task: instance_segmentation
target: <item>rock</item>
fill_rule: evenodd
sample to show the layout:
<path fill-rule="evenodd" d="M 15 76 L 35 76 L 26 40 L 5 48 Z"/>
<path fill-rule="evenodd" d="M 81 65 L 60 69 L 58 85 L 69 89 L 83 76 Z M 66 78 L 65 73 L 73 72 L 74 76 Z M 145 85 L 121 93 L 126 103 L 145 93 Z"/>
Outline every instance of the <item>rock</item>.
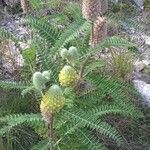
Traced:
<path fill-rule="evenodd" d="M 145 59 L 150 60 L 150 47 L 148 48 L 142 53 L 142 57 Z"/>
<path fill-rule="evenodd" d="M 133 79 L 136 80 L 141 80 L 149 84 L 150 84 L 150 75 L 144 73 L 138 72 L 134 72 L 133 75 Z"/>
<path fill-rule="evenodd" d="M 146 82 L 139 80 L 133 80 L 133 82 L 135 87 L 139 92 L 144 99 L 145 101 L 146 99 L 146 103 L 147 101 L 149 105 L 150 103 L 150 84 L 147 84 Z"/>
<path fill-rule="evenodd" d="M 134 1 L 135 4 L 141 9 L 143 9 L 144 4 L 144 0 L 130 0 L 131 2 Z M 117 3 L 121 1 L 119 0 L 110 0 L 113 2 L 116 4 Z"/>
<path fill-rule="evenodd" d="M 142 60 L 142 61 L 146 66 L 150 65 L 150 60 Z"/>
<path fill-rule="evenodd" d="M 24 61 L 22 56 L 17 48 L 13 42 L 9 41 L 10 42 L 6 43 L 5 47 L 5 51 L 3 51 L 1 60 L 2 62 L 2 67 L 10 73 L 12 74 L 16 69 L 22 67 L 24 65 Z"/>
<path fill-rule="evenodd" d="M 142 9 L 143 9 L 144 1 L 145 0 L 134 0 L 134 1 L 139 8 Z"/>
<path fill-rule="evenodd" d="M 143 35 L 142 37 L 145 41 L 145 44 L 150 45 L 150 36 Z"/>
<path fill-rule="evenodd" d="M 30 43 L 29 42 L 23 43 L 24 42 L 19 42 L 20 48 L 23 50 L 30 48 Z"/>
<path fill-rule="evenodd" d="M 135 61 L 134 67 L 135 65 L 135 70 L 138 72 L 142 71 L 145 67 L 146 65 L 141 61 L 137 61 L 136 63 Z"/>
<path fill-rule="evenodd" d="M 8 4 L 6 5 L 13 7 L 11 6 L 17 5 L 15 4 L 19 2 L 19 0 L 3 0 L 5 4 Z"/>
<path fill-rule="evenodd" d="M 150 65 L 150 60 L 144 60 L 140 61 L 136 61 L 134 65 L 135 66 L 135 70 L 138 72 L 141 72 L 146 66 Z"/>

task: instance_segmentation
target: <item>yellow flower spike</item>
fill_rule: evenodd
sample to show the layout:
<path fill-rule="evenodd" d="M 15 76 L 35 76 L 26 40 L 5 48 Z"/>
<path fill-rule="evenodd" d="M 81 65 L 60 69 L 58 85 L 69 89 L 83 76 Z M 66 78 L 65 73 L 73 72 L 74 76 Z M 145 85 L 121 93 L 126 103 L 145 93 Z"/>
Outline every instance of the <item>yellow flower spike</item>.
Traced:
<path fill-rule="evenodd" d="M 75 70 L 75 69 L 68 65 L 64 66 L 64 67 L 60 72 L 59 77 L 59 81 L 62 86 L 73 86 L 73 85 L 77 79 L 77 74 Z"/>
<path fill-rule="evenodd" d="M 42 114 L 44 120 L 47 122 L 49 121 L 49 120 L 48 116 L 49 117 L 53 114 L 54 114 L 58 112 L 63 108 L 65 101 L 65 99 L 61 90 L 59 86 L 58 85 L 54 85 L 50 87 L 50 88 L 43 97 L 40 105 L 41 114 Z"/>

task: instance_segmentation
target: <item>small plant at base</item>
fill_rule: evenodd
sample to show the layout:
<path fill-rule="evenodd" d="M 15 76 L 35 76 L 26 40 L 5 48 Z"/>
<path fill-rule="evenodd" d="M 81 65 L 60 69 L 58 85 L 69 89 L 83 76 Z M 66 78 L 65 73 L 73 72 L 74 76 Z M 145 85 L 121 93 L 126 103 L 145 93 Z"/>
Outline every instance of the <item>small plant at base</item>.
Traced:
<path fill-rule="evenodd" d="M 120 80 L 123 80 L 130 79 L 130 77 L 133 71 L 134 65 L 133 67 L 134 61 L 134 56 L 131 52 L 123 51 L 117 52 L 113 51 L 111 54 L 111 58 L 110 63 L 113 70 L 114 77 Z"/>

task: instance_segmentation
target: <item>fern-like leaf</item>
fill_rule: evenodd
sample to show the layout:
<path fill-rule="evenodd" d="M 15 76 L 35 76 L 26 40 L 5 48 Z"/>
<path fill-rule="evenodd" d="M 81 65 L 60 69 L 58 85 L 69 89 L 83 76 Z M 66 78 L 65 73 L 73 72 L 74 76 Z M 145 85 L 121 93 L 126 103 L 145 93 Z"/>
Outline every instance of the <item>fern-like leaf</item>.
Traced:
<path fill-rule="evenodd" d="M 128 40 L 118 37 L 114 36 L 109 38 L 108 38 L 103 42 L 99 44 L 94 48 L 90 48 L 87 53 L 92 52 L 100 51 L 105 48 L 114 47 L 112 46 L 117 47 L 125 47 L 129 48 L 127 47 L 137 46 L 131 42 L 128 41 Z"/>
<path fill-rule="evenodd" d="M 16 38 L 12 33 L 1 27 L 0 28 L 0 38 L 2 39 L 9 40 L 7 39 L 14 41 L 16 43 L 17 43 L 19 39 Z"/>
<path fill-rule="evenodd" d="M 46 21 L 34 18 L 35 19 L 31 18 L 28 18 L 24 20 L 25 24 L 32 28 L 36 30 L 41 37 L 47 40 L 47 42 L 52 43 L 50 44 L 54 44 L 58 38 L 59 37 L 59 33 L 47 22 Z"/>
<path fill-rule="evenodd" d="M 53 50 L 51 50 L 55 52 L 59 50 L 68 43 L 74 39 L 78 36 L 79 36 L 79 33 L 85 31 L 85 30 L 89 30 L 90 28 L 91 27 L 89 22 L 85 22 L 85 21 L 81 19 L 77 21 L 76 21 L 69 26 L 61 35 L 55 44 Z"/>
<path fill-rule="evenodd" d="M 81 139 L 82 143 L 87 146 L 87 150 L 107 150 L 107 149 L 104 145 L 97 141 L 96 137 L 91 134 L 91 132 L 85 129 L 80 130 L 79 128 L 78 132 L 79 134 L 78 138 Z"/>
<path fill-rule="evenodd" d="M 29 88 L 30 87 L 29 83 L 27 86 L 27 83 L 23 84 L 25 83 L 17 82 L 12 82 L 4 81 L 0 80 L 0 87 L 4 89 L 20 89 L 21 90 Z"/>
<path fill-rule="evenodd" d="M 42 121 L 42 117 L 38 114 L 13 114 L 15 115 L 10 115 L 3 117 L 0 118 L 0 123 L 7 124 L 3 126 L 2 127 L 0 130 L 0 135 L 2 135 L 6 133 L 7 132 L 8 132 L 13 128 L 22 124 L 26 124 L 25 123 L 32 125 L 34 123 L 40 122 Z"/>
<path fill-rule="evenodd" d="M 76 112 L 71 112 L 64 110 L 63 110 L 66 114 L 66 116 L 68 116 L 75 122 L 80 122 L 79 125 L 79 127 L 88 127 L 92 130 L 96 130 L 100 133 L 109 137 L 110 138 L 111 138 L 117 142 L 119 146 L 122 142 L 121 137 L 118 131 L 113 127 L 112 127 L 108 124 L 104 122 L 103 122 L 100 120 L 95 119 L 94 115 L 94 113 L 92 117 L 85 114 L 84 115 L 84 111 L 81 115 L 82 110 L 81 112 L 79 111 L 75 113 Z"/>
<path fill-rule="evenodd" d="M 35 145 L 33 146 L 31 150 L 47 150 L 49 145 L 49 143 L 48 139 L 45 139 L 39 142 Z"/>

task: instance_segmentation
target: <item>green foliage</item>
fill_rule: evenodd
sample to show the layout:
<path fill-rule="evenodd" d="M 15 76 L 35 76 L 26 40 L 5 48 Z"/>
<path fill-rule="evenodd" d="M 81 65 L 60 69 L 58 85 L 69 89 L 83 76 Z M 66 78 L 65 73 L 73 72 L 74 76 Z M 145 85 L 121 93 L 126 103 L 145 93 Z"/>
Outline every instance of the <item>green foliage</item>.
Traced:
<path fill-rule="evenodd" d="M 92 130 L 95 130 L 104 135 L 109 137 L 110 138 L 111 138 L 117 142 L 119 146 L 122 142 L 122 141 L 121 137 L 115 128 L 111 127 L 110 125 L 105 122 L 95 119 L 96 118 L 95 114 L 92 115 L 95 115 L 91 117 L 84 114 L 83 113 L 85 112 L 81 111 L 81 112 L 79 111 L 75 113 L 73 112 L 69 112 L 65 111 L 66 115 L 66 117 L 69 117 L 74 122 L 75 122 L 76 127 L 76 131 L 79 127 L 82 128 L 88 127 Z"/>
<path fill-rule="evenodd" d="M 109 48 L 114 46 L 115 47 L 125 47 L 134 46 L 136 45 L 130 42 L 125 39 L 119 37 L 113 36 L 115 37 L 106 38 L 108 39 L 104 40 L 105 41 L 99 44 L 94 48 L 89 48 L 87 53 L 91 52 L 91 53 L 99 51 L 101 51 L 105 48 Z"/>
<path fill-rule="evenodd" d="M 36 50 L 33 48 L 27 48 L 29 49 L 25 49 L 22 53 L 22 55 L 24 59 L 26 62 L 26 63 L 34 65 L 33 63 L 35 63 L 36 57 Z"/>
<path fill-rule="evenodd" d="M 44 150 L 48 149 L 49 143 L 50 142 L 46 139 L 47 140 L 43 140 L 41 141 L 32 148 L 31 150 Z"/>
<path fill-rule="evenodd" d="M 55 52 L 59 50 L 71 41 L 72 41 L 77 37 L 79 36 L 79 33 L 87 30 L 89 31 L 91 28 L 89 27 L 91 27 L 89 23 L 84 21 L 85 20 L 78 20 L 78 22 L 75 22 L 70 25 L 69 28 L 60 35 L 59 40 L 58 39 L 56 43 L 55 43 L 53 51 Z"/>
<path fill-rule="evenodd" d="M 89 59 L 90 62 L 86 63 L 83 79 L 85 81 L 77 86 L 77 91 L 71 88 L 63 89 L 66 100 L 65 107 L 55 116 L 54 121 L 55 137 L 54 146 L 58 149 L 70 150 L 70 148 L 74 149 L 89 150 L 106 150 L 107 145 L 103 141 L 103 137 L 109 138 L 118 144 L 118 146 L 123 145 L 124 139 L 118 130 L 105 119 L 109 116 L 121 116 L 135 119 L 143 117 L 143 115 L 133 104 L 131 100 L 135 98 L 135 93 L 125 85 L 109 77 L 102 76 L 94 71 L 99 67 L 103 66 L 104 62 L 98 60 L 96 63 L 94 59 Z M 37 70 L 39 71 L 52 70 L 52 78 L 50 82 L 45 85 L 48 89 L 53 83 L 58 84 L 58 74 L 60 70 L 66 62 L 60 59 L 59 52 L 61 48 L 68 48 L 71 46 L 76 46 L 80 54 L 80 59 L 75 69 L 80 71 L 80 65 L 84 64 L 85 58 L 88 56 L 92 56 L 106 48 L 117 47 L 127 47 L 125 48 L 136 46 L 132 43 L 119 37 L 112 37 L 108 38 L 94 48 L 89 47 L 89 43 L 91 27 L 91 23 L 84 20 L 81 15 L 81 11 L 78 11 L 80 6 L 72 4 L 65 8 L 64 11 L 69 21 L 63 30 L 59 31 L 52 25 L 49 22 L 48 17 L 27 17 L 24 21 L 25 25 L 31 29 L 33 37 L 32 41 L 31 48 L 26 50 L 22 53 L 24 58 L 28 76 L 25 73 L 26 80 L 30 80 L 32 74 Z M 31 127 L 38 135 L 40 142 L 31 149 L 36 150 L 43 150 L 48 148 L 50 144 L 45 133 L 48 129 L 43 125 L 44 123 L 40 114 L 38 114 L 39 109 L 29 114 L 23 112 L 19 114 L 11 114 L 6 116 L 2 115 L 0 119 L 0 135 L 5 136 L 9 133 L 14 133 L 15 129 L 22 127 Z M 0 86 L 4 89 L 11 89 L 23 90 L 22 95 L 30 101 L 34 100 L 32 105 L 36 106 L 40 102 L 34 103 L 38 95 L 41 100 L 41 93 L 37 95 L 36 91 L 31 83 L 25 84 L 13 82 L 7 82 L 1 81 Z M 51 5 L 51 8 L 55 8 L 57 3 L 60 5 L 59 0 L 52 4 L 49 0 L 47 4 L 40 0 L 32 0 L 31 3 L 34 10 L 42 9 Z M 14 41 L 19 40 L 5 30 L 0 33 L 2 37 L 11 39 Z M 55 23 L 60 19 L 58 15 L 51 16 Z M 39 64 L 36 63 L 37 56 L 40 60 Z M 120 59 L 115 59 L 120 64 Z M 24 101 L 20 103 L 27 103 L 24 99 Z M 29 93 L 31 95 L 25 95 Z M 102 135 L 99 137 L 96 135 Z"/>
<path fill-rule="evenodd" d="M 91 134 L 88 130 L 82 129 L 83 130 L 79 130 L 79 134 L 81 134 L 80 138 L 81 142 L 82 140 L 84 145 L 88 145 L 88 150 L 99 150 L 97 149 L 102 150 L 107 150 L 103 145 L 103 144 L 97 142 L 96 138 L 93 136 L 91 136 Z"/>
<path fill-rule="evenodd" d="M 0 129 L 0 135 L 3 135 L 8 132 L 13 128 L 22 124 L 28 123 L 26 124 L 32 124 L 36 122 L 37 123 L 43 120 L 41 119 L 40 115 L 36 114 L 23 114 L 25 115 L 19 114 L 15 114 L 17 115 L 11 115 L 3 117 L 0 118 L 0 123 L 5 125 L 4 126 L 4 127 Z"/>
<path fill-rule="evenodd" d="M 41 37 L 45 39 L 51 44 L 52 44 L 57 40 L 59 35 L 50 25 L 50 23 L 49 25 L 47 21 L 46 23 L 46 21 L 34 18 L 35 19 L 31 18 L 29 18 L 25 20 L 26 25 L 30 26 L 32 29 L 37 29 L 35 30 L 39 32 L 38 33 Z"/>
<path fill-rule="evenodd" d="M 144 6 L 145 10 L 150 10 L 150 1 L 148 0 L 144 0 Z"/>
<path fill-rule="evenodd" d="M 130 52 L 123 51 L 117 52 L 116 53 L 114 49 L 114 52 L 112 49 L 110 61 L 107 67 L 108 68 L 113 71 L 113 76 L 117 79 L 125 81 L 125 80 L 130 79 L 131 75 L 133 71 L 134 65 L 133 67 L 134 61 L 134 55 Z"/>
<path fill-rule="evenodd" d="M 129 18 L 122 16 L 115 15 L 114 13 L 110 13 L 106 15 L 108 16 L 107 17 L 111 20 L 113 20 L 119 24 L 117 25 L 119 25 L 124 28 L 126 29 L 130 29 L 131 28 L 138 32 L 145 33 L 143 34 L 150 35 L 150 32 L 149 31 L 145 31 L 145 29 L 143 25 L 141 25 L 143 24 L 134 20 L 132 19 L 134 18 Z"/>
<path fill-rule="evenodd" d="M 11 40 L 17 43 L 18 40 L 20 40 L 16 38 L 12 33 L 1 27 L 0 28 L 0 39 L 7 40 L 5 39 L 10 40 Z"/>
<path fill-rule="evenodd" d="M 35 10 L 38 11 L 41 9 L 47 8 L 56 9 L 60 7 L 62 3 L 60 0 L 49 0 L 45 1 L 39 0 L 30 0 L 31 7 Z"/>
<path fill-rule="evenodd" d="M 126 2 L 116 3 L 118 4 L 113 4 L 112 8 L 112 12 L 117 13 L 118 16 L 119 14 L 122 15 L 128 15 L 126 14 L 130 15 L 129 14 L 132 16 L 136 14 L 136 8 L 133 4 L 132 6 L 127 0 Z"/>
<path fill-rule="evenodd" d="M 4 81 L 0 81 L 0 87 L 4 89 L 21 89 L 22 90 L 28 88 L 30 85 L 26 83 L 18 82 L 14 82 Z"/>

